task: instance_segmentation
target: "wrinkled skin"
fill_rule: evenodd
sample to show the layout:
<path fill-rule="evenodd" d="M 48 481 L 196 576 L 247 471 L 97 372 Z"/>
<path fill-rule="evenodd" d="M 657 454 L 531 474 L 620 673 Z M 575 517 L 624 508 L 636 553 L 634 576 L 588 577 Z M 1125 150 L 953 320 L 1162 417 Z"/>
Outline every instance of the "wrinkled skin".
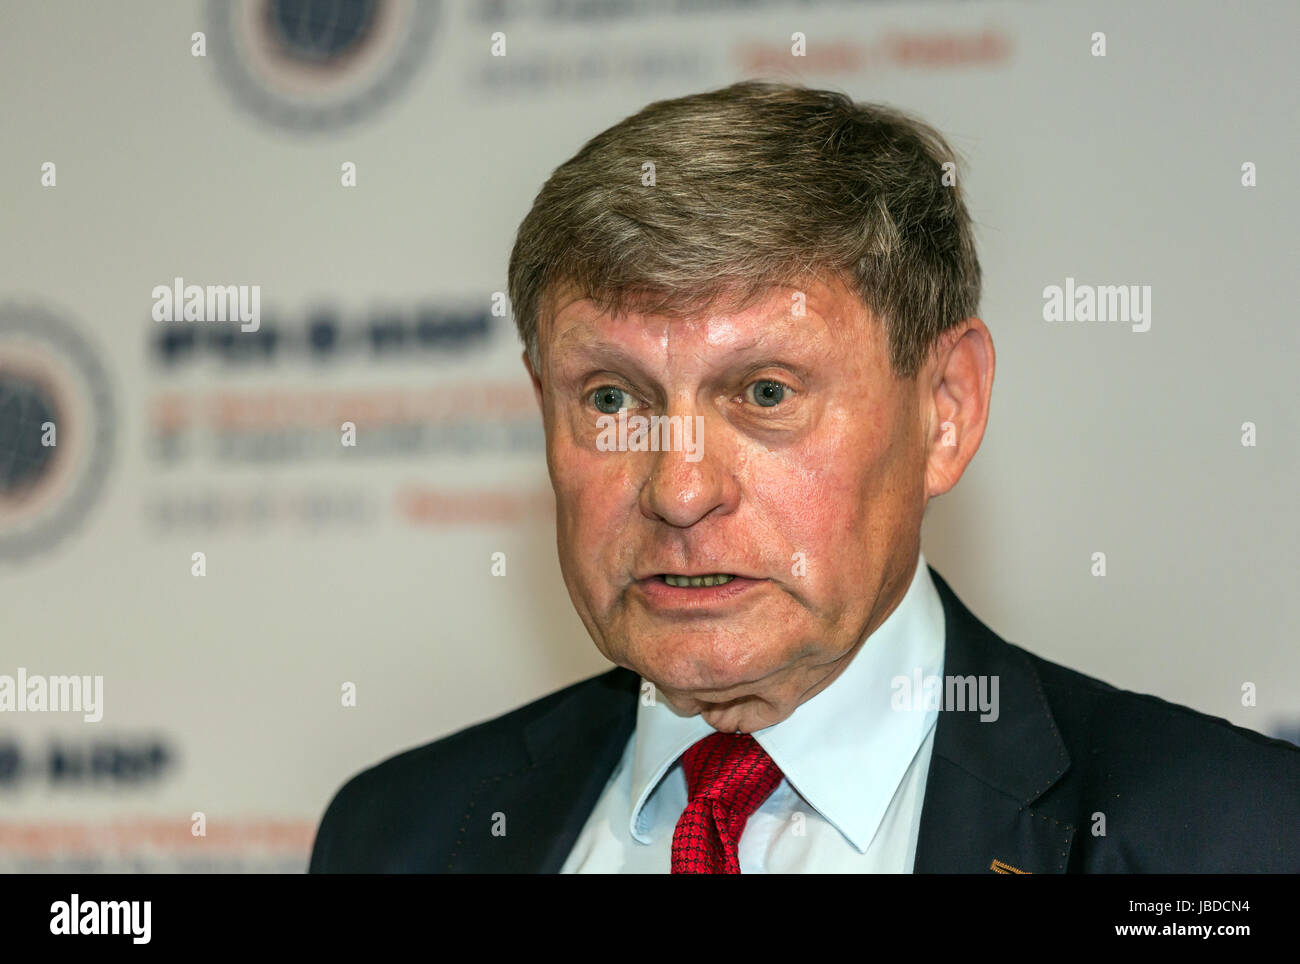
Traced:
<path fill-rule="evenodd" d="M 678 714 L 701 714 L 716 730 L 749 732 L 773 725 L 832 682 L 903 597 L 917 562 L 924 506 L 956 483 L 980 444 L 987 418 L 994 367 L 993 343 L 984 322 L 972 317 L 947 333 L 914 379 L 892 374 L 884 328 L 842 283 L 808 284 L 804 315 L 792 311 L 794 288 L 778 288 L 744 311 L 671 318 L 634 314 L 615 319 L 564 289 L 545 300 L 539 332 L 541 371 L 528 367 L 543 415 L 549 471 L 556 498 L 559 559 L 570 598 L 601 653 L 650 680 Z M 697 461 L 682 451 L 599 451 L 597 421 L 613 399 L 630 414 L 704 417 Z M 653 606 L 638 581 L 664 573 L 729 573 L 762 580 L 734 598 L 686 612 Z"/>

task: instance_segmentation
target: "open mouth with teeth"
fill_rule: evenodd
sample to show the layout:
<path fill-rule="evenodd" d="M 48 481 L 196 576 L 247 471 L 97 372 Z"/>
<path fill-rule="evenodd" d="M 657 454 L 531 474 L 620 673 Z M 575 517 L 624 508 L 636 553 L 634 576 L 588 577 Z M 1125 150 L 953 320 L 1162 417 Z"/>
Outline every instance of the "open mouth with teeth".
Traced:
<path fill-rule="evenodd" d="M 668 585 L 680 588 L 701 588 L 722 585 L 732 581 L 736 576 L 729 574 L 713 574 L 701 576 L 682 576 L 665 574 L 658 577 Z"/>

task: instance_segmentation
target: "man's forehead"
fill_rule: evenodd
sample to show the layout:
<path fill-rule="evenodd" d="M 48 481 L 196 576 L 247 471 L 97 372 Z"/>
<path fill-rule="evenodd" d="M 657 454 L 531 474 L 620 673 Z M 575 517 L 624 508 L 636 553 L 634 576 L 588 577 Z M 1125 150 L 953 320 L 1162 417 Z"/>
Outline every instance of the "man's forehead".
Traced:
<path fill-rule="evenodd" d="M 698 336 L 703 343 L 741 349 L 792 336 L 812 340 L 824 338 L 858 323 L 866 308 L 846 289 L 822 284 L 805 287 L 775 286 L 762 292 L 745 306 L 720 301 L 703 308 L 678 314 L 652 314 L 629 309 L 618 320 L 592 300 L 568 289 L 553 300 L 549 346 L 553 351 L 570 350 L 621 337 L 667 338 L 672 332 Z"/>

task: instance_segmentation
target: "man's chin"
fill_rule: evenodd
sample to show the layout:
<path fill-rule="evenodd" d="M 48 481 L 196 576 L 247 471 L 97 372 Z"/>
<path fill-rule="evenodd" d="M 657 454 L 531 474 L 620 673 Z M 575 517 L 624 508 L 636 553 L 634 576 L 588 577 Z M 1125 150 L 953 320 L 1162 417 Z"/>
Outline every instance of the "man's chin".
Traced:
<path fill-rule="evenodd" d="M 641 676 L 653 682 L 675 708 L 693 713 L 709 708 L 717 708 L 758 697 L 779 671 L 776 667 L 746 665 L 716 666 L 694 664 L 684 666 L 679 660 L 667 665 L 648 664 L 637 670 Z"/>
<path fill-rule="evenodd" d="M 750 687 L 740 695 L 729 698 L 717 698 L 719 694 L 708 693 L 712 698 L 706 698 L 700 693 L 683 693 L 671 694 L 661 691 L 664 700 L 681 716 L 699 716 L 720 732 L 753 732 L 778 723 L 792 712 L 793 705 L 783 701 L 773 701 L 772 694 L 753 691 L 752 685 L 744 684 Z"/>

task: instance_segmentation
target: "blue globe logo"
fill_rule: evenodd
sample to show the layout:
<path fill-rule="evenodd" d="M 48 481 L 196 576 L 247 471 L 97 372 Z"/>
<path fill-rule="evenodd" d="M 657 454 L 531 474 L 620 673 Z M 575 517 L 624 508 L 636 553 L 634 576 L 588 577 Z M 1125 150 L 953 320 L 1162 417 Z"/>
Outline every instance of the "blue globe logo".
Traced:
<path fill-rule="evenodd" d="M 439 6 L 436 0 L 209 0 L 209 51 L 221 75 L 240 104 L 256 116 L 282 130 L 315 132 L 343 127 L 375 114 L 407 86 L 430 50 Z"/>
<path fill-rule="evenodd" d="M 42 445 L 43 425 L 59 423 L 55 401 L 36 380 L 0 367 L 0 497 L 13 498 L 37 483 L 46 473 L 57 451 L 56 447 Z"/>
<path fill-rule="evenodd" d="M 344 55 L 365 42 L 374 25 L 377 9 L 376 0 L 272 0 L 267 9 L 269 28 L 278 39 L 284 51 L 291 56 L 310 63 L 325 63 Z"/>
<path fill-rule="evenodd" d="M 105 486 L 114 457 L 115 409 L 109 380 L 98 351 L 80 329 L 62 316 L 35 304 L 0 303 L 0 562 L 24 558 L 50 548 L 79 526 Z"/>

